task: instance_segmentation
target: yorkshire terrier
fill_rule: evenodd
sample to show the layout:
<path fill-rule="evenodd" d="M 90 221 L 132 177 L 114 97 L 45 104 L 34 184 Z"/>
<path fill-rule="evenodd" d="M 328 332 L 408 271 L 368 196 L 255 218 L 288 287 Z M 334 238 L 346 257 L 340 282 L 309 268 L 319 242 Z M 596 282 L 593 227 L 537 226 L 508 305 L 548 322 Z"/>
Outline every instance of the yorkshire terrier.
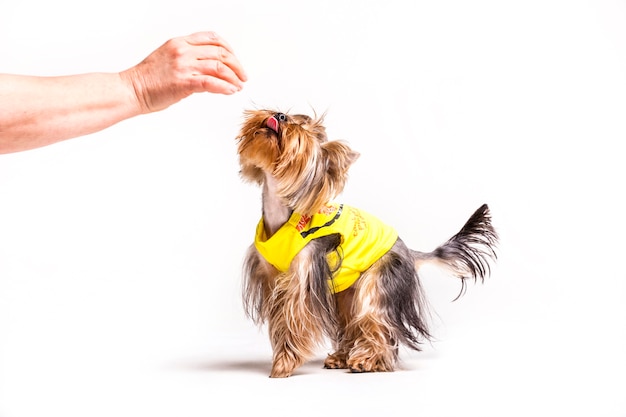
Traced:
<path fill-rule="evenodd" d="M 419 351 L 421 342 L 431 339 L 426 312 L 427 304 L 418 274 L 419 266 L 430 263 L 444 267 L 461 280 L 461 297 L 468 279 L 483 281 L 490 273 L 490 261 L 495 260 L 498 236 L 492 225 L 488 206 L 484 204 L 473 214 L 457 234 L 431 252 L 420 252 L 407 247 L 394 228 L 362 210 L 333 201 L 344 189 L 349 168 L 360 156 L 345 141 L 328 140 L 322 117 L 282 113 L 270 110 L 250 110 L 244 112 L 244 121 L 237 139 L 241 178 L 262 186 L 262 216 L 257 226 L 254 242 L 247 251 L 243 268 L 244 275 L 243 298 L 246 315 L 259 325 L 267 323 L 273 354 L 271 377 L 288 377 L 300 366 L 314 356 L 315 350 L 329 338 L 335 351 L 325 359 L 324 367 L 359 372 L 392 371 L 396 369 L 400 344 Z"/>

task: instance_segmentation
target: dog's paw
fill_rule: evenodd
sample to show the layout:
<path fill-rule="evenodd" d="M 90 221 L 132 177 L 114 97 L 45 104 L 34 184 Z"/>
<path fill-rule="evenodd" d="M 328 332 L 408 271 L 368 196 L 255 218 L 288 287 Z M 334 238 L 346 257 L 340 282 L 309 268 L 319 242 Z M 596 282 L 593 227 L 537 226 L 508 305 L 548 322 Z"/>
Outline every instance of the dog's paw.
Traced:
<path fill-rule="evenodd" d="M 281 364 L 279 365 L 275 363 L 272 368 L 271 372 L 270 373 L 270 378 L 286 378 L 292 375 L 294 368 L 290 367 L 286 367 Z"/>
<path fill-rule="evenodd" d="M 345 369 L 349 367 L 346 362 L 345 355 L 340 355 L 336 353 L 334 354 L 329 354 L 324 362 L 324 369 Z"/>
<path fill-rule="evenodd" d="M 300 366 L 303 362 L 302 358 L 298 358 L 294 355 L 283 352 L 275 356 L 270 374 L 270 378 L 285 378 L 291 376 L 296 368 Z"/>
<path fill-rule="evenodd" d="M 290 371 L 288 372 L 283 370 L 279 371 L 272 370 L 272 371 L 270 374 L 270 378 L 286 378 L 291 376 L 292 375 L 292 371 Z"/>
<path fill-rule="evenodd" d="M 394 370 L 394 365 L 382 357 L 374 357 L 370 358 L 350 358 L 347 362 L 347 366 L 352 373 L 377 372 L 390 372 Z"/>

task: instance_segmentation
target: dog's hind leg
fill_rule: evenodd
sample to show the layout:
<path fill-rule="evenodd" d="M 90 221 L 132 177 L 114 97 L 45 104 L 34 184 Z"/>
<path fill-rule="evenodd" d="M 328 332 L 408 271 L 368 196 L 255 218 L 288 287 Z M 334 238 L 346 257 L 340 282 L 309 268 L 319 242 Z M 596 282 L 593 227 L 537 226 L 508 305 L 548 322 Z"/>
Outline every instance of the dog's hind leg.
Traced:
<path fill-rule="evenodd" d="M 394 370 L 397 357 L 397 341 L 394 337 L 383 303 L 382 295 L 377 282 L 379 278 L 378 264 L 374 264 L 369 270 L 364 273 L 354 285 L 354 294 L 351 309 L 351 315 L 345 329 L 340 349 L 335 355 L 345 355 L 345 367 L 349 368 L 351 372 L 382 372 Z"/>
<path fill-rule="evenodd" d="M 361 278 L 372 278 L 364 282 L 357 296 L 362 299 L 357 301 L 354 315 L 346 330 L 346 345 L 350 346 L 346 361 L 346 367 L 352 372 L 382 372 L 394 370 L 397 357 L 397 345 L 388 325 L 384 312 L 378 308 L 377 293 L 365 296 L 365 292 L 369 291 L 369 285 L 373 279 L 373 275 L 365 275 Z"/>
<path fill-rule="evenodd" d="M 346 365 L 354 372 L 393 371 L 397 362 L 399 345 L 404 344 L 419 351 L 421 341 L 430 337 L 427 326 L 427 306 L 410 251 L 399 238 L 392 249 L 366 271 L 362 275 L 356 283 L 353 309 L 354 315 L 346 330 L 346 336 L 353 342 Z"/>

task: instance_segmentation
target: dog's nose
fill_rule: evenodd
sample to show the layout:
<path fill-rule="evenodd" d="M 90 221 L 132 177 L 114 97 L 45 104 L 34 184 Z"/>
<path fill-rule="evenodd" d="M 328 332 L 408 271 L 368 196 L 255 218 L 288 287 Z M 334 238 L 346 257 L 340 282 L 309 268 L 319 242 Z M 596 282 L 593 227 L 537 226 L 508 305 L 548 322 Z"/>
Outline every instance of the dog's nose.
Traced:
<path fill-rule="evenodd" d="M 276 114 L 269 118 L 266 123 L 268 127 L 278 133 L 279 127 L 279 123 L 282 122 L 286 121 L 287 117 L 285 114 L 281 113 L 276 113 Z"/>

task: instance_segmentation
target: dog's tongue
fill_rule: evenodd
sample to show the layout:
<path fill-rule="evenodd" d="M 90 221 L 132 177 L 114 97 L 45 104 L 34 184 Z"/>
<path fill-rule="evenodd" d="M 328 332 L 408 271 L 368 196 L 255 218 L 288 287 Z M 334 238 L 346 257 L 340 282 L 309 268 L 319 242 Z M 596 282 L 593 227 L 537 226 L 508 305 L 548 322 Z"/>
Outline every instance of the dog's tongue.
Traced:
<path fill-rule="evenodd" d="M 266 123 L 268 127 L 278 133 L 278 126 L 279 124 L 277 119 L 273 116 L 269 118 Z"/>

